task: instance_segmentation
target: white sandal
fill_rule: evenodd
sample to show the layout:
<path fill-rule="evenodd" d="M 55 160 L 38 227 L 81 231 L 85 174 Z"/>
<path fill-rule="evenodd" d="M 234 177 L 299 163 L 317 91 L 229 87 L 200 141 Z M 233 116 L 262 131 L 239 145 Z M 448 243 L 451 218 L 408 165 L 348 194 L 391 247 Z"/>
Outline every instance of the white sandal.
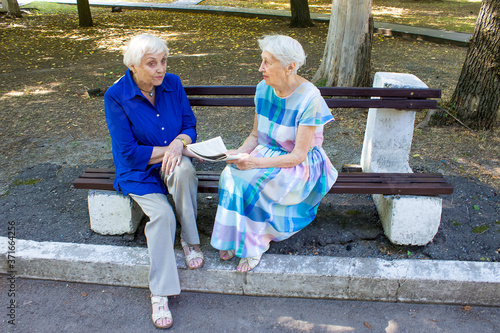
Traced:
<path fill-rule="evenodd" d="M 151 296 L 151 303 L 154 307 L 155 304 L 159 304 L 159 312 L 157 313 L 152 312 L 152 319 L 155 327 L 163 329 L 167 329 L 171 327 L 173 323 L 172 315 L 170 310 L 166 311 L 164 306 L 168 305 L 168 299 L 167 297 L 159 296 Z M 165 319 L 170 320 L 170 324 L 163 326 L 158 325 L 156 322 L 159 319 Z"/>
<path fill-rule="evenodd" d="M 255 257 L 241 258 L 237 267 L 237 271 L 243 273 L 253 270 L 260 262 L 262 255 L 262 254 L 259 256 Z M 249 267 L 250 268 L 246 271 L 241 271 L 241 266 L 246 263 L 247 263 Z"/>
<path fill-rule="evenodd" d="M 185 247 L 188 247 L 189 253 L 190 254 L 185 255 L 185 260 L 187 268 L 192 270 L 200 268 L 204 265 L 204 256 L 202 252 L 197 252 L 195 251 L 193 246 L 187 243 L 183 240 L 181 238 L 181 244 L 183 248 L 183 252 Z M 191 268 L 188 263 L 195 259 L 202 259 L 202 262 L 199 266 Z"/>
<path fill-rule="evenodd" d="M 221 250 L 219 251 L 219 255 L 220 259 L 224 260 L 225 261 L 232 259 L 234 256 L 235 258 L 235 250 L 233 249 L 229 249 L 231 250 Z"/>

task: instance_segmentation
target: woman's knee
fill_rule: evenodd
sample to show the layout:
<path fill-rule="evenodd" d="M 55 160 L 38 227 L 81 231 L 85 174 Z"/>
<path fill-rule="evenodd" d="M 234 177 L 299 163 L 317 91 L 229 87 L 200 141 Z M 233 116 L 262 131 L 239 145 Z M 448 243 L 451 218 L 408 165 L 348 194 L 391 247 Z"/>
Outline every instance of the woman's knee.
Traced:
<path fill-rule="evenodd" d="M 173 173 L 171 177 L 176 181 L 180 181 L 184 183 L 189 183 L 197 181 L 197 178 L 196 171 L 189 158 L 185 157 L 183 157 L 182 162 L 175 168 Z"/>
<path fill-rule="evenodd" d="M 196 176 L 196 171 L 191 161 L 188 157 L 183 156 L 181 162 L 174 171 L 174 172 L 178 172 L 184 176 L 188 175 L 192 176 Z"/>

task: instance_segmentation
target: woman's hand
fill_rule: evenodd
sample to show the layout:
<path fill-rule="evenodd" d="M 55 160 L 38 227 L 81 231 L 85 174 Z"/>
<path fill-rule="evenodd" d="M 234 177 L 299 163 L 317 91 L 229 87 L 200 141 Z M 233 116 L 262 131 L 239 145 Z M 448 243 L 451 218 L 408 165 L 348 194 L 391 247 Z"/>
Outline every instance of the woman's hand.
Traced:
<path fill-rule="evenodd" d="M 232 150 L 227 150 L 225 153 L 228 155 L 238 155 L 240 152 L 239 151 L 235 149 L 230 149 Z"/>
<path fill-rule="evenodd" d="M 164 154 L 161 167 L 161 172 L 166 175 L 171 174 L 176 166 L 179 165 L 182 159 L 182 153 L 184 148 L 183 143 L 179 140 L 173 140 L 168 147 L 167 146 Z"/>
<path fill-rule="evenodd" d="M 194 154 L 188 149 L 186 148 L 184 148 L 183 153 L 183 155 L 188 157 L 195 158 L 201 163 L 206 161 L 205 160 Z"/>
<path fill-rule="evenodd" d="M 258 164 L 259 158 L 258 158 L 246 153 L 239 153 L 240 158 L 236 160 L 228 160 L 227 163 L 230 164 L 235 164 L 238 169 L 242 170 L 246 170 L 255 168 L 259 168 Z"/>

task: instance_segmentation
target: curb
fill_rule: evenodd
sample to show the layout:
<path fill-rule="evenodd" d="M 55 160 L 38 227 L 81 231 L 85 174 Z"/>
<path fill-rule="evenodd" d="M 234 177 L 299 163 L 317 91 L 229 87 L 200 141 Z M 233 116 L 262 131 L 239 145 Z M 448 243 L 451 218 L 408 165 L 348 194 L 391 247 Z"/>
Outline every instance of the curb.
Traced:
<path fill-rule="evenodd" d="M 236 260 L 225 262 L 219 259 L 216 251 L 205 251 L 205 264 L 203 268 L 193 271 L 186 268 L 181 250 L 175 250 L 182 291 L 189 291 L 254 296 L 296 297 L 307 298 L 448 304 L 463 304 L 483 306 L 500 306 L 500 263 L 423 260 L 395 260 L 391 261 L 375 258 L 354 258 L 276 255 L 264 255 L 259 266 L 249 273 L 242 274 L 235 271 Z M 6 237 L 0 237 L 1 254 L 0 273 L 19 277 L 147 288 L 148 284 L 149 260 L 147 248 L 53 242 L 40 242 L 18 239 L 10 240 Z M 8 253 L 16 259 L 8 261 Z"/>
<path fill-rule="evenodd" d="M 90 6 L 99 7 L 119 7 L 129 9 L 139 9 L 162 10 L 186 12 L 197 13 L 207 13 L 219 15 L 229 15 L 245 17 L 274 18 L 288 19 L 292 16 L 288 11 L 232 7 L 197 5 L 191 5 L 180 2 L 175 2 L 167 4 L 157 3 L 143 4 L 145 3 L 123 2 L 117 1 L 113 2 L 94 0 L 89 0 Z M 461 46 L 467 46 L 472 35 L 468 33 L 464 33 L 410 26 L 399 24 L 380 22 L 374 22 L 374 31 L 387 36 L 408 36 L 436 43 L 444 43 Z M 312 21 L 329 22 L 330 18 L 330 14 L 322 14 L 311 13 Z M 76 5 L 76 0 L 41 0 L 47 2 L 53 2 L 61 4 L 67 4 Z"/>

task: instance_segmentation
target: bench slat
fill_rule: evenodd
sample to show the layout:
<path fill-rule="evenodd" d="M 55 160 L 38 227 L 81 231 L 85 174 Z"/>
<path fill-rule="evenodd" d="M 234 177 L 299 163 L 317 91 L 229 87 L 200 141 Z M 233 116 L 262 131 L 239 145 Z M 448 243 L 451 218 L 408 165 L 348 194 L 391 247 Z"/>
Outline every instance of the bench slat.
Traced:
<path fill-rule="evenodd" d="M 401 173 L 359 173 L 340 173 L 337 181 L 329 192 L 330 193 L 361 194 L 378 194 L 393 195 L 397 194 L 406 195 L 428 195 L 453 194 L 453 186 L 446 181 L 441 174 Z M 113 185 L 115 174 L 113 169 L 89 169 L 78 178 L 73 181 L 73 187 L 80 189 L 114 190 Z M 199 180 L 198 193 L 217 193 L 218 189 L 219 172 L 215 171 L 200 171 L 197 173 Z"/>
<path fill-rule="evenodd" d="M 406 109 L 433 109 L 437 108 L 437 101 L 424 99 L 420 100 L 416 99 L 324 99 L 330 108 L 383 108 Z M 210 106 L 233 107 L 254 107 L 254 98 L 204 98 L 188 97 L 191 106 Z"/>
<path fill-rule="evenodd" d="M 351 173 L 340 173 L 337 181 L 360 182 L 372 182 L 381 181 L 406 182 L 410 181 L 419 182 L 447 182 L 441 174 L 427 173 L 371 173 L 353 172 Z M 115 169 L 92 169 L 88 168 L 80 177 L 83 178 L 115 178 Z M 197 175 L 199 179 L 204 179 L 219 180 L 219 171 L 198 171 Z"/>
<path fill-rule="evenodd" d="M 361 97 L 391 97 L 422 98 L 441 98 L 441 89 L 415 88 L 381 88 L 359 87 L 320 87 L 318 88 L 323 96 L 338 96 Z M 232 96 L 236 95 L 249 96 L 254 95 L 256 90 L 256 86 L 186 86 L 184 88 L 187 95 L 194 95 L 213 96 L 220 95 Z"/>
<path fill-rule="evenodd" d="M 359 183 L 337 183 L 330 189 L 329 193 L 346 194 L 372 194 L 395 195 L 399 194 L 402 195 L 428 195 L 430 196 L 444 194 L 453 194 L 453 187 L 449 184 L 436 183 L 430 184 L 421 183 L 415 184 L 387 183 L 373 184 L 375 183 L 364 184 L 360 187 Z"/>

